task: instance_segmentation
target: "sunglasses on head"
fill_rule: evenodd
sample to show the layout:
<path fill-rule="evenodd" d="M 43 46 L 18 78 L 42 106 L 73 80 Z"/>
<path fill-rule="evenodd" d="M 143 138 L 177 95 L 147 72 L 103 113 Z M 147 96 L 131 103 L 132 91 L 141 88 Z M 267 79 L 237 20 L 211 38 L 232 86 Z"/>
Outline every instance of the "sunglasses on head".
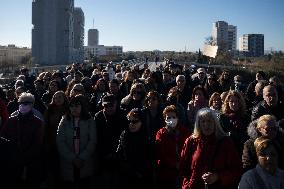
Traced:
<path fill-rule="evenodd" d="M 141 121 L 139 120 L 128 120 L 129 123 L 135 124 Z"/>

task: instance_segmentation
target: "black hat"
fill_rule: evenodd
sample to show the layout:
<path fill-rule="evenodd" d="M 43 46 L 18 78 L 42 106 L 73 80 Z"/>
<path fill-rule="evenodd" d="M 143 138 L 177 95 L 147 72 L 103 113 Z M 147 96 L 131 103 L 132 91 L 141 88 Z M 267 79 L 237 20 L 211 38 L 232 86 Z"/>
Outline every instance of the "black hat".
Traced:
<path fill-rule="evenodd" d="M 108 94 L 104 96 L 102 100 L 102 105 L 110 104 L 114 104 L 116 100 L 115 96 L 112 94 Z"/>

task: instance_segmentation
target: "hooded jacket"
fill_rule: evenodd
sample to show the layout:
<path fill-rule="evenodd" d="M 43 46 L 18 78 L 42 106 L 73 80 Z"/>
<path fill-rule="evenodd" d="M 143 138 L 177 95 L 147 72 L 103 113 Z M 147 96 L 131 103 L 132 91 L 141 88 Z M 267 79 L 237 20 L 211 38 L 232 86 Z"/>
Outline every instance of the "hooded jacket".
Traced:
<path fill-rule="evenodd" d="M 245 142 L 242 157 L 242 162 L 244 171 L 246 171 L 250 169 L 255 168 L 258 162 L 258 161 L 255 148 L 254 146 L 254 142 L 257 138 L 261 136 L 261 134 L 257 131 L 256 127 L 257 121 L 256 119 L 255 121 L 251 122 L 248 127 L 247 132 L 250 138 Z M 277 128 L 278 130 L 276 138 L 274 140 L 283 150 L 284 144 L 284 132 L 278 125 Z M 280 149 L 277 149 L 281 151 L 279 151 L 279 157 L 278 159 L 280 160 L 284 158 L 284 151 Z M 283 169 L 284 167 L 284 162 L 279 161 L 279 168 Z"/>

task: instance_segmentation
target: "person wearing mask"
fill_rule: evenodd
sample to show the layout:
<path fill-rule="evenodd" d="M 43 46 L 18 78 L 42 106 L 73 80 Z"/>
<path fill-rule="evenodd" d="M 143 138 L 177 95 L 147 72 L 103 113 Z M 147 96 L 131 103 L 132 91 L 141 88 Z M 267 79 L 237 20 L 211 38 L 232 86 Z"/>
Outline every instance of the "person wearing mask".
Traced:
<path fill-rule="evenodd" d="M 187 128 L 179 122 L 179 118 L 177 113 L 177 109 L 174 105 L 170 105 L 165 108 L 163 112 L 163 116 L 165 121 L 164 127 L 159 130 L 156 135 L 156 148 L 157 170 L 157 183 L 159 189 L 175 189 L 180 184 L 178 177 L 180 161 L 180 155 L 185 139 L 189 136 L 189 132 Z"/>
<path fill-rule="evenodd" d="M 43 122 L 38 117 L 34 115 L 33 111 L 33 106 L 35 99 L 31 93 L 27 93 L 23 92 L 19 97 L 18 101 L 19 105 L 17 113 L 13 116 L 11 116 L 1 130 L 0 136 L 10 141 L 14 144 L 12 151 L 13 151 L 13 156 L 9 158 L 11 162 L 7 162 L 7 164 L 11 163 L 9 168 L 6 173 L 7 178 L 4 178 L 4 181 L 9 181 L 9 188 L 23 188 L 27 187 L 32 189 L 39 188 L 40 184 L 42 180 L 42 153 L 44 133 L 44 129 Z"/>

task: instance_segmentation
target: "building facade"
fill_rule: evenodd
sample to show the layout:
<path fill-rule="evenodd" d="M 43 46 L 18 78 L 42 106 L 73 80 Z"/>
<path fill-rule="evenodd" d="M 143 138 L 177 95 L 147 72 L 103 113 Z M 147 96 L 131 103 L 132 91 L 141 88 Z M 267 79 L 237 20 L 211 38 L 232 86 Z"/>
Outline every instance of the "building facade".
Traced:
<path fill-rule="evenodd" d="M 4 64 L 10 63 L 14 65 L 19 65 L 24 57 L 25 57 L 31 54 L 31 49 L 30 49 L 26 47 L 21 48 L 14 45 L 10 45 L 6 46 L 0 46 L 0 63 L 6 63 Z"/>
<path fill-rule="evenodd" d="M 212 33 L 212 37 L 214 42 L 215 43 L 211 45 L 217 45 L 219 50 L 224 50 L 224 51 L 228 50 L 228 23 L 224 21 L 218 21 L 214 23 L 213 24 Z"/>
<path fill-rule="evenodd" d="M 88 46 L 98 46 L 99 44 L 99 31 L 96 29 L 89 29 L 88 32 Z"/>
<path fill-rule="evenodd" d="M 264 55 L 264 35 L 262 34 L 244 34 L 239 40 L 239 49 L 245 56 L 254 57 L 259 57 Z"/>
<path fill-rule="evenodd" d="M 73 25 L 74 31 L 74 61 L 77 62 L 83 62 L 84 60 L 84 31 L 85 19 L 84 14 L 81 8 L 77 7 L 75 7 L 74 10 L 74 21 Z"/>
<path fill-rule="evenodd" d="M 32 33 L 32 55 L 35 63 L 41 65 L 52 65 L 69 64 L 76 60 L 77 54 L 74 49 L 75 49 L 74 28 L 74 0 L 33 0 L 32 5 L 32 22 L 33 26 Z M 82 25 L 78 26 L 81 27 Z"/>
<path fill-rule="evenodd" d="M 228 25 L 228 50 L 232 51 L 236 51 L 237 47 L 237 27 L 238 26 Z"/>
<path fill-rule="evenodd" d="M 121 46 L 109 46 L 99 45 L 97 46 L 86 46 L 84 47 L 85 51 L 85 59 L 90 59 L 92 57 L 98 56 L 113 55 L 118 56 L 122 56 L 123 52 L 123 47 Z"/>

